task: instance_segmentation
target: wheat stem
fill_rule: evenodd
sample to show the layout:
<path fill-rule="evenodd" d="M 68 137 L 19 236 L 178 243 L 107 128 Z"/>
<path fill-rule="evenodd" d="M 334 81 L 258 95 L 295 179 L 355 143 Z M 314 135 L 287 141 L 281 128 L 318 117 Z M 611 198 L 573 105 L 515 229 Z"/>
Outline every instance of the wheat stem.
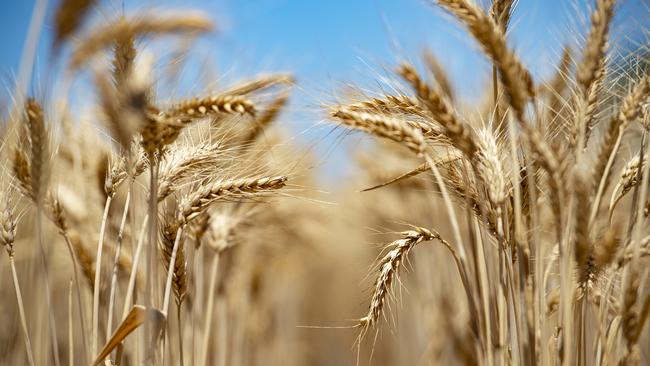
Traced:
<path fill-rule="evenodd" d="M 79 276 L 78 272 L 79 270 L 79 263 L 67 233 L 62 233 L 65 242 L 73 262 L 73 273 L 76 291 L 77 303 L 78 303 L 81 332 L 82 338 L 82 346 L 83 356 L 84 362 L 88 360 L 88 342 L 86 334 L 87 328 L 85 314 L 85 307 L 84 307 L 81 295 Z"/>
<path fill-rule="evenodd" d="M 71 279 L 69 283 L 68 302 L 68 331 L 69 353 L 69 365 L 74 366 L 74 340 L 72 315 L 73 311 L 72 309 L 73 307 L 72 292 L 73 294 L 73 282 Z"/>
<path fill-rule="evenodd" d="M 53 349 L 52 349 L 55 365 L 60 366 L 60 360 L 58 346 L 57 331 L 52 304 L 52 295 L 50 285 L 49 272 L 49 268 L 46 257 L 46 252 L 43 241 L 42 230 L 42 205 L 39 205 L 36 220 L 38 240 L 42 263 L 42 270 L 44 277 L 44 283 L 46 295 L 46 302 L 48 310 L 48 315 L 50 331 L 50 335 Z"/>
<path fill-rule="evenodd" d="M 209 292 L 207 306 L 207 314 L 205 320 L 201 355 L 199 365 L 207 365 L 207 358 L 209 349 L 208 344 L 209 346 L 210 331 L 212 327 L 212 319 L 214 307 L 214 303 L 216 290 L 216 286 L 220 253 L 216 252 L 214 255 L 211 265 L 210 275 Z"/>
<path fill-rule="evenodd" d="M 10 253 L 9 259 L 12 275 L 18 305 L 21 324 L 23 331 L 24 335 L 24 339 L 28 361 L 30 366 L 34 366 L 34 360 L 32 352 L 32 346 L 28 330 L 23 301 L 22 294 L 19 283 L 17 273 L 15 266 L 14 255 Z"/>
<path fill-rule="evenodd" d="M 138 237 L 138 239 L 134 256 L 131 272 L 129 276 L 129 279 L 126 292 L 125 293 L 125 299 L 123 307 L 122 317 L 120 318 L 125 319 L 129 312 L 133 304 L 131 304 L 135 286 L 141 254 L 144 242 L 145 234 L 145 230 L 147 227 L 149 215 L 146 215 L 143 220 Z"/>
<path fill-rule="evenodd" d="M 147 250 L 146 271 L 145 294 L 144 300 L 146 309 L 149 310 L 153 308 L 154 304 L 154 297 L 156 294 L 155 287 L 157 287 L 157 267 L 155 262 L 154 253 L 157 241 L 157 225 L 158 221 L 157 210 L 158 203 L 157 199 L 158 185 L 158 169 L 159 165 L 158 161 L 153 154 L 149 154 L 150 168 L 149 196 L 148 201 L 149 230 Z M 146 347 L 144 354 L 145 360 L 150 360 L 153 353 L 148 347 L 152 336 L 152 323 L 148 318 L 144 325 L 145 329 L 145 333 L 144 347 Z"/>
<path fill-rule="evenodd" d="M 125 203 L 118 234 L 112 270 L 111 284 L 109 302 L 108 317 L 106 333 L 106 339 L 110 339 L 112 332 L 113 311 L 115 302 L 115 295 L 117 287 L 117 281 L 119 258 L 120 258 L 125 226 L 129 211 L 131 192 L 128 192 L 125 201 Z"/>
<path fill-rule="evenodd" d="M 91 354 L 93 355 L 97 354 L 99 337 L 99 301 L 101 281 L 101 274 L 102 258 L 106 225 L 109 211 L 112 199 L 112 196 L 109 195 L 106 199 L 100 228 L 95 265 L 95 275 L 93 293 L 93 308 L 92 319 L 93 323 L 91 336 L 92 340 Z"/>
<path fill-rule="evenodd" d="M 163 307 L 163 314 L 168 315 L 169 303 L 171 295 L 173 273 L 176 268 L 176 258 L 184 226 L 185 225 L 178 227 L 176 234 L 168 269 L 164 294 Z"/>

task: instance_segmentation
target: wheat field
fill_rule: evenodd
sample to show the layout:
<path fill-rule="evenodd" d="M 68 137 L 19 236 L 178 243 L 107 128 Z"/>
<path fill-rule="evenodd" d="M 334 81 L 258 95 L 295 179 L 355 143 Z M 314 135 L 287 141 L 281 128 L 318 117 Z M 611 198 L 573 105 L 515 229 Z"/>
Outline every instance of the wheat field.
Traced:
<path fill-rule="evenodd" d="M 353 166 L 354 174 L 332 190 L 324 188 L 315 167 L 321 158 L 284 127 L 292 114 L 290 100 L 304 86 L 289 72 L 263 73 L 184 94 L 177 63 L 204 35 L 220 31 L 211 14 L 191 9 L 127 11 L 97 20 L 88 15 L 103 4 L 92 0 L 60 0 L 52 13 L 52 42 L 41 57 L 55 60 L 45 88 L 31 78 L 34 57 L 26 57 L 2 113 L 0 196 L 0 241 L 5 251 L 0 262 L 0 365 L 642 365 L 650 363 L 650 228 L 650 164 L 646 163 L 650 141 L 650 80 L 648 31 L 632 51 L 618 46 L 611 27 L 623 0 L 591 0 L 575 44 L 558 45 L 563 51 L 549 78 L 534 77 L 509 37 L 518 3 L 532 0 L 426 0 L 466 32 L 489 65 L 488 85 L 476 82 L 481 103 L 466 102 L 438 56 L 428 50 L 407 60 L 396 56 L 386 76 L 377 76 L 377 88 L 345 89 L 313 103 L 314 125 L 324 124 L 344 141 L 352 134 L 368 137 L 338 163 Z M 24 50 L 34 53 L 38 22 L 31 24 Z M 82 93 L 72 93 L 74 83 L 85 85 Z"/>

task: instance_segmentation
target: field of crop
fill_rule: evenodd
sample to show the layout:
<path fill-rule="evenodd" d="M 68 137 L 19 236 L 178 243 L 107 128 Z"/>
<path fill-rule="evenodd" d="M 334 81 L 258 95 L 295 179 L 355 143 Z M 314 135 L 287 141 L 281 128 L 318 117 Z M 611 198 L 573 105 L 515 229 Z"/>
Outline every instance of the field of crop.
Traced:
<path fill-rule="evenodd" d="M 326 187 L 315 169 L 325 158 L 286 128 L 296 90 L 310 94 L 290 72 L 264 73 L 226 83 L 215 74 L 215 89 L 188 88 L 179 69 L 198 39 L 219 29 L 210 13 L 190 9 L 126 11 L 97 19 L 88 15 L 104 5 L 100 0 L 62 0 L 46 15 L 37 1 L 24 48 L 24 58 L 1 111 L 0 242 L 5 250 L 0 261 L 0 365 L 646 365 L 650 363 L 650 163 L 650 32 L 650 4 L 639 0 L 641 39 L 619 47 L 626 35 L 611 36 L 621 0 L 589 0 L 572 43 L 558 45 L 563 51 L 549 78 L 535 78 L 509 37 L 512 26 L 525 30 L 527 14 L 515 19 L 518 3 L 534 0 L 426 0 L 469 35 L 489 66 L 488 84 L 477 81 L 473 88 L 482 92 L 480 102 L 467 101 L 435 52 L 395 58 L 372 87 L 350 87 L 313 103 L 313 125 L 324 125 L 341 140 L 366 135 L 365 141 L 333 161 L 354 170 L 347 178 Z M 57 61 L 39 77 L 33 76 L 35 57 Z M 36 45 L 44 23 L 52 36 L 44 55 Z"/>

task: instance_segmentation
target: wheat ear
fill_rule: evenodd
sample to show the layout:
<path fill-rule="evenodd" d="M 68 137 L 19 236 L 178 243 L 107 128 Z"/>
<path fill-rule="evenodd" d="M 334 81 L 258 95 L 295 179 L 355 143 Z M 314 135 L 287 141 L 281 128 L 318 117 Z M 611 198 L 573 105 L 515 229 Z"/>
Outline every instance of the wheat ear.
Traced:
<path fill-rule="evenodd" d="M 219 114 L 244 114 L 255 115 L 255 106 L 251 101 L 243 97 L 235 95 L 220 95 L 203 98 L 196 98 L 189 100 L 180 102 L 175 106 L 164 112 L 169 117 L 187 117 L 191 118 Z"/>
<path fill-rule="evenodd" d="M 78 29 L 89 9 L 95 4 L 96 0 L 62 0 L 56 11 L 54 17 L 54 39 L 53 43 L 55 50 Z"/>
<path fill-rule="evenodd" d="M 500 27 L 480 8 L 470 0 L 438 0 L 437 2 L 463 22 L 469 31 L 482 47 L 484 51 L 493 61 L 497 66 L 501 80 L 503 83 L 511 105 L 518 119 L 524 120 L 524 108 L 528 98 L 535 95 L 533 79 L 529 72 L 523 65 L 512 51 L 507 47 L 505 35 Z"/>
<path fill-rule="evenodd" d="M 613 16 L 615 0 L 597 0 L 595 9 L 591 16 L 591 27 L 583 53 L 583 58 L 577 69 L 577 83 L 583 95 L 587 95 L 591 86 L 596 79 L 607 52 L 607 41 L 610 23 Z"/>
<path fill-rule="evenodd" d="M 356 112 L 343 108 L 335 110 L 332 114 L 332 117 L 339 119 L 343 125 L 354 129 L 361 130 L 374 135 L 392 140 L 402 144 L 418 154 L 422 153 L 426 147 L 425 141 L 420 130 L 413 127 L 412 125 L 405 121 L 385 115 L 360 112 Z"/>
<path fill-rule="evenodd" d="M 423 81 L 413 67 L 404 63 L 399 69 L 398 72 L 412 87 L 421 101 L 427 108 L 432 115 L 434 120 L 440 124 L 445 130 L 445 135 L 449 137 L 453 145 L 466 155 L 471 160 L 476 152 L 476 147 L 471 131 L 468 126 L 460 122 L 446 101 L 436 92 Z"/>
<path fill-rule="evenodd" d="M 186 198 L 181 204 L 180 214 L 178 219 L 180 224 L 185 224 L 192 220 L 198 216 L 213 203 L 217 201 L 231 198 L 246 198 L 276 190 L 285 186 L 287 180 L 287 176 L 276 176 L 274 177 L 248 178 L 244 178 L 229 180 L 220 180 L 202 187 L 196 192 Z"/>
<path fill-rule="evenodd" d="M 207 32 L 213 29 L 213 24 L 202 15 L 185 12 L 180 14 L 176 13 L 167 15 L 161 14 L 148 14 L 144 17 L 139 17 L 131 19 L 125 19 L 121 18 L 117 20 L 97 28 L 78 44 L 80 45 L 73 52 L 70 59 L 70 69 L 75 70 L 87 63 L 89 59 L 102 49 L 110 46 L 113 42 L 130 37 L 153 35 L 173 34 Z"/>
<path fill-rule="evenodd" d="M 374 284 L 374 289 L 369 309 L 366 315 L 359 319 L 359 326 L 364 334 L 370 328 L 376 326 L 384 311 L 394 280 L 398 275 L 403 262 L 414 247 L 421 242 L 436 240 L 440 241 L 445 247 L 451 251 L 455 258 L 457 257 L 451 245 L 442 238 L 437 231 L 415 226 L 410 230 L 401 233 L 402 238 L 390 243 L 385 247 L 390 250 L 382 257 L 379 263 L 379 275 Z"/>
<path fill-rule="evenodd" d="M 600 207 L 600 202 L 609 182 L 610 171 L 615 159 L 621 142 L 622 136 L 628 124 L 637 118 L 641 112 L 642 106 L 650 96 L 650 76 L 646 76 L 638 82 L 630 93 L 625 98 L 617 114 L 611 119 L 605 136 L 599 147 L 593 175 L 596 186 L 596 193 L 590 215 L 590 223 L 593 223 Z"/>

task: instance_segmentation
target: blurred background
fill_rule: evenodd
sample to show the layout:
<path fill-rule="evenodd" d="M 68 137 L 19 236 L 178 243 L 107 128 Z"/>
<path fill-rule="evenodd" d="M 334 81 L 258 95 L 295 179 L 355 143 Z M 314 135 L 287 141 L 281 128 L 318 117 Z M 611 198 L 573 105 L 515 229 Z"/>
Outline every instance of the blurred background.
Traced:
<path fill-rule="evenodd" d="M 219 284 L 220 295 L 232 291 L 230 311 L 235 314 L 232 330 L 244 323 L 254 346 L 245 345 L 233 357 L 242 357 L 247 363 L 215 353 L 224 364 L 279 365 L 357 365 L 355 342 L 358 332 L 349 328 L 366 311 L 375 275 L 373 264 L 379 255 L 381 246 L 392 241 L 409 224 L 439 228 L 443 237 L 450 237 L 448 222 L 436 197 L 436 191 L 429 179 L 422 177 L 396 184 L 389 189 L 360 194 L 359 190 L 383 182 L 418 165 L 417 160 L 388 144 L 374 143 L 372 138 L 359 133 L 351 134 L 326 121 L 327 111 L 322 107 L 362 94 L 372 96 L 395 87 L 394 69 L 402 60 L 421 65 L 422 50 L 429 49 L 444 66 L 459 97 L 457 108 L 470 112 L 479 111 L 491 81 L 491 65 L 456 21 L 426 0 L 206 0 L 122 1 L 108 0 L 93 8 L 86 26 L 124 14 L 145 13 L 152 9 L 192 8 L 211 15 L 218 30 L 195 41 L 183 56 L 182 66 L 175 70 L 173 89 L 164 91 L 167 98 L 200 95 L 261 73 L 287 71 L 298 80 L 287 110 L 278 121 L 279 139 L 290 152 L 273 162 L 284 168 L 304 158 L 307 168 L 292 185 L 298 199 L 282 201 L 263 218 L 269 227 L 253 227 L 244 237 L 245 244 L 227 256 L 223 272 L 234 271 L 232 284 Z M 464 330 L 462 300 L 456 269 L 444 248 L 430 245 L 407 264 L 388 318 L 375 340 L 371 336 L 362 349 L 360 364 L 389 365 L 435 364 L 441 360 L 455 360 L 444 355 L 451 346 L 461 348 L 463 339 L 450 339 L 439 327 Z M 519 0 L 507 36 L 538 83 L 552 75 L 565 45 L 582 45 L 592 0 Z M 4 47 L 0 60 L 0 99 L 9 105 L 19 71 L 23 50 L 33 10 L 44 3 L 45 14 L 29 94 L 57 99 L 58 83 L 70 51 L 69 45 L 53 58 L 51 51 L 52 13 L 59 1 L 2 1 L 0 41 Z M 611 31 L 612 57 L 647 51 L 650 23 L 650 0 L 629 0 L 620 2 Z M 0 335 L 0 355 L 19 342 L 15 308 L 0 313 L 0 324 L 11 324 Z M 88 71 L 77 78 L 70 91 L 71 111 L 85 107 L 92 85 Z M 137 45 L 138 51 L 146 47 L 161 58 L 157 68 L 176 63 L 176 56 L 160 42 Z M 250 292 L 256 312 L 237 314 L 241 294 Z M 39 311 L 38 296 L 29 296 L 32 314 Z M 67 290 L 66 276 L 60 273 L 59 293 Z M 102 206 L 96 206 L 88 216 L 98 220 Z M 14 296 L 10 286 L 0 289 L 0 296 Z M 65 260 L 53 269 L 66 273 Z M 96 230 L 99 222 L 90 222 L 88 231 Z M 230 320 L 227 310 L 218 320 Z M 0 358 L 9 365 L 12 357 Z M 487 8 L 487 0 L 478 0 Z"/>

